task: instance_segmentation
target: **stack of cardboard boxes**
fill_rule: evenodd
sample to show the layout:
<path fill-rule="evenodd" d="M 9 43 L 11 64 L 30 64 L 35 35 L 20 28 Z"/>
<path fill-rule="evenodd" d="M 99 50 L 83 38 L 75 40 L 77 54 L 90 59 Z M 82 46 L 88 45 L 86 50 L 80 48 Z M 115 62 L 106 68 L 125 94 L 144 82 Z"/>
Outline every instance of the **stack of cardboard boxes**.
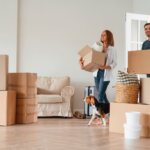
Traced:
<path fill-rule="evenodd" d="M 8 125 L 12 125 L 16 123 L 32 123 L 37 121 L 37 102 L 36 98 L 37 90 L 36 86 L 37 74 L 31 73 L 8 73 L 8 60 L 9 60 L 7 55 L 0 55 L 0 125 L 4 125 L 4 126 Z"/>
<path fill-rule="evenodd" d="M 141 118 L 140 122 L 142 126 L 141 135 L 143 137 L 150 137 L 150 94 L 149 90 L 150 86 L 150 78 L 144 78 L 140 79 L 140 95 L 139 100 L 140 100 L 138 104 L 119 103 L 111 103 L 110 106 L 110 123 L 109 130 L 110 132 L 119 133 L 124 133 L 124 129 L 123 126 L 126 121 L 125 116 L 125 112 L 133 111 L 137 111 L 141 112 Z M 143 74 L 150 74 L 150 50 L 146 50 L 144 51 L 130 51 L 128 54 L 128 73 Z"/>
<path fill-rule="evenodd" d="M 8 89 L 11 90 L 15 90 L 16 92 L 16 123 L 29 123 L 36 122 L 37 120 L 37 102 L 36 98 L 37 90 L 36 85 L 37 75 L 34 73 L 8 73 Z"/>
<path fill-rule="evenodd" d="M 8 125 L 12 125 L 15 124 L 16 110 L 16 91 L 10 90 L 8 90 L 7 86 L 7 82 L 8 66 L 8 56 L 6 55 L 0 55 L 0 125 L 4 125 L 4 126 Z"/>

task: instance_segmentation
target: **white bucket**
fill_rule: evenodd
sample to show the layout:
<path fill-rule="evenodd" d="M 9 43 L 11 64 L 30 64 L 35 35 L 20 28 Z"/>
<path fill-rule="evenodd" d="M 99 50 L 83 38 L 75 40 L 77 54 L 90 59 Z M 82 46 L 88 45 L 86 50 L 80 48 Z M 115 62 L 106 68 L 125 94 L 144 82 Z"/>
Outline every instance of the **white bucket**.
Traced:
<path fill-rule="evenodd" d="M 135 126 L 128 124 L 124 124 L 124 126 L 126 129 L 131 131 L 132 130 L 141 130 L 141 125 L 138 124 Z"/>
<path fill-rule="evenodd" d="M 124 137 L 127 139 L 139 139 L 140 137 L 141 126 L 139 125 L 138 125 L 135 127 L 125 124 L 124 125 Z"/>
<path fill-rule="evenodd" d="M 130 125 L 135 126 L 140 124 L 140 117 L 141 113 L 139 112 L 126 112 L 126 120 L 128 125 Z"/>

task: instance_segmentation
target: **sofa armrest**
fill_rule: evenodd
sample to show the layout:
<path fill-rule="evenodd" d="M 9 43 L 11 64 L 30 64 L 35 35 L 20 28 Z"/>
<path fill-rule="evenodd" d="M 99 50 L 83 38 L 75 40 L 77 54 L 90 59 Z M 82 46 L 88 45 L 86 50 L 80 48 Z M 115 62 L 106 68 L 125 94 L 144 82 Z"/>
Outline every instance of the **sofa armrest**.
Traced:
<path fill-rule="evenodd" d="M 69 110 L 72 115 L 73 105 L 71 98 L 74 94 L 74 87 L 70 86 L 66 86 L 62 89 L 61 94 L 64 104 L 64 107 Z"/>
<path fill-rule="evenodd" d="M 70 86 L 65 86 L 62 90 L 61 92 L 61 96 L 64 97 L 70 97 L 74 95 L 74 87 Z"/>

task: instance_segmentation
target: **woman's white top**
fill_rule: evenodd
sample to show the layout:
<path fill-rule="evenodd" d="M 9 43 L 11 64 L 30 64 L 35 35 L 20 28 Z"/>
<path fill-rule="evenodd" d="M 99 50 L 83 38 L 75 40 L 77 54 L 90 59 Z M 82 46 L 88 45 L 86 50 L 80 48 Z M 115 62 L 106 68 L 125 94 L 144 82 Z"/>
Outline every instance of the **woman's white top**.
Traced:
<path fill-rule="evenodd" d="M 106 66 L 110 66 L 112 68 L 110 69 L 105 69 L 104 74 L 104 81 L 110 81 L 112 77 L 112 70 L 116 67 L 117 63 L 117 53 L 114 47 L 113 46 L 109 46 L 107 50 L 107 55 Z M 97 69 L 94 73 L 93 71 L 93 76 L 96 77 L 97 77 L 97 73 L 98 71 Z"/>

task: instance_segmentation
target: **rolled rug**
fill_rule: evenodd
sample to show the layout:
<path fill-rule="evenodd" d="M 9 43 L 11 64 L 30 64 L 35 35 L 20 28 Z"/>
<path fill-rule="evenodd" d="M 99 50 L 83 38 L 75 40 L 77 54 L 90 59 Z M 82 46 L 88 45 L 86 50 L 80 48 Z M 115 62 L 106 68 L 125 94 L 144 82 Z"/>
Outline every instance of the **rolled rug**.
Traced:
<path fill-rule="evenodd" d="M 82 114 L 78 111 L 74 111 L 76 112 L 72 115 L 75 117 L 79 119 L 85 119 L 86 117 L 86 115 L 84 114 Z"/>

